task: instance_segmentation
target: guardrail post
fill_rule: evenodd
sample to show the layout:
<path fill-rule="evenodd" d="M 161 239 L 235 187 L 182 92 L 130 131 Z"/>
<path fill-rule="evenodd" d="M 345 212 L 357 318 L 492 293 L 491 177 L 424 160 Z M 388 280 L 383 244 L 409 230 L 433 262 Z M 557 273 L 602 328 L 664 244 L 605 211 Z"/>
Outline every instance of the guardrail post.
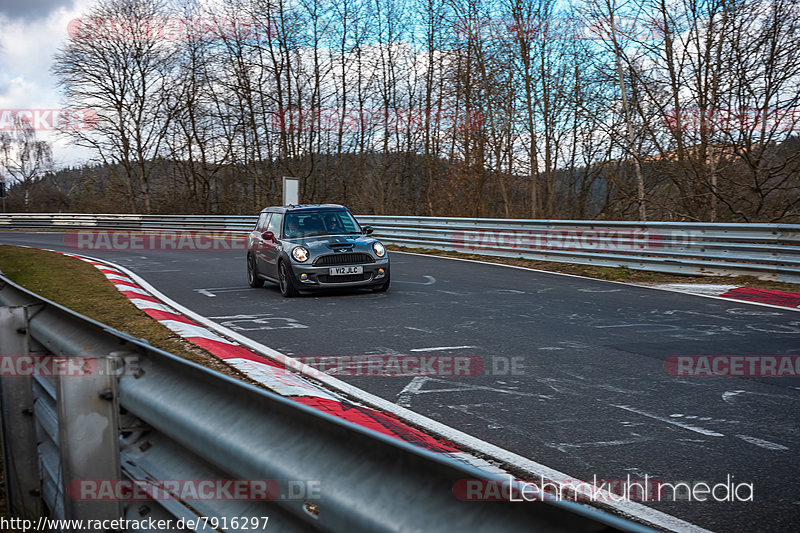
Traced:
<path fill-rule="evenodd" d="M 59 433 L 59 446 L 61 459 L 65 516 L 69 519 L 86 519 L 113 520 L 122 517 L 121 501 L 114 501 L 121 475 L 119 443 L 119 409 L 115 357 L 101 357 L 96 359 L 83 359 L 85 373 L 64 372 L 56 378 Z M 57 358 L 53 365 L 60 368 L 76 368 L 69 365 L 69 358 Z"/>
<path fill-rule="evenodd" d="M 5 471 L 5 487 L 10 515 L 36 520 L 42 513 L 41 485 L 39 467 L 36 432 L 36 426 L 33 414 L 32 376 L 17 375 L 13 370 L 19 368 L 20 357 L 28 357 L 30 342 L 27 324 L 27 308 L 21 307 L 0 307 L 0 355 L 2 362 L 0 373 L 0 415 L 2 419 L 0 433 Z"/>

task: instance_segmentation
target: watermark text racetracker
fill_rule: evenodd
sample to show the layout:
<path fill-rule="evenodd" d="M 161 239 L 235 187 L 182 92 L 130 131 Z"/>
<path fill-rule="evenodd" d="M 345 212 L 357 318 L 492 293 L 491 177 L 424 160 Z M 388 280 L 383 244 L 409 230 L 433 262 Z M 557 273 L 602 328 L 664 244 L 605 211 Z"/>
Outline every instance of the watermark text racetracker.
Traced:
<path fill-rule="evenodd" d="M 67 30 L 70 37 L 77 40 L 114 41 L 222 41 L 250 42 L 268 41 L 277 35 L 278 22 L 270 18 L 253 19 L 249 18 L 195 17 L 149 18 L 140 19 L 116 17 L 84 17 L 73 19 L 68 23 Z"/>
<path fill-rule="evenodd" d="M 157 231 L 153 232 L 139 231 L 81 231 L 68 231 L 64 236 L 64 244 L 72 250 L 104 250 L 109 251 L 142 250 L 247 250 L 248 246 L 248 240 L 246 235 L 222 231 Z"/>
<path fill-rule="evenodd" d="M 669 356 L 664 363 L 664 369 L 670 376 L 677 377 L 771 377 L 775 378 L 786 377 L 800 377 L 800 355 L 723 355 L 679 356 Z"/>
<path fill-rule="evenodd" d="M 524 358 L 520 356 L 511 357 L 501 356 L 491 356 L 486 362 L 482 357 L 471 355 L 439 355 L 435 356 L 417 355 L 372 355 L 306 356 L 294 356 L 294 358 L 303 364 L 302 369 L 303 375 L 318 376 L 324 374 L 343 377 L 473 377 L 484 375 L 524 375 Z"/>
<path fill-rule="evenodd" d="M 455 230 L 450 237 L 451 245 L 458 251 L 464 252 L 513 250 L 589 250 L 630 251 L 660 249 L 664 244 L 662 234 L 652 229 L 557 229 L 553 228 L 531 229 L 487 229 L 477 228 L 473 230 Z"/>
<path fill-rule="evenodd" d="M 660 41 L 664 36 L 664 23 L 658 19 L 635 17 L 616 17 L 612 19 L 606 17 L 588 18 L 536 17 L 515 17 L 513 18 L 462 18 L 455 21 L 453 28 L 457 37 L 463 40 L 469 39 L 490 40 L 498 39 L 507 40 L 603 40 L 632 39 L 638 41 Z"/>
<path fill-rule="evenodd" d="M 234 479 L 209 479 L 80 479 L 71 481 L 67 487 L 67 495 L 72 499 L 78 501 L 261 501 L 288 500 L 319 500 L 321 496 L 321 481 L 317 480 Z"/>
<path fill-rule="evenodd" d="M 800 130 L 800 108 L 787 109 L 767 108 L 707 109 L 685 108 L 680 110 L 674 109 L 670 110 L 663 116 L 666 126 L 673 131 L 698 132 L 790 132 Z"/>
<path fill-rule="evenodd" d="M 25 130 L 46 131 L 92 131 L 98 124 L 98 115 L 92 109 L 0 109 L 0 131 L 21 131 Z"/>
<path fill-rule="evenodd" d="M 63 377 L 70 378 L 97 375 L 104 375 L 106 366 L 100 364 L 98 358 L 89 356 L 39 355 L 2 355 L 0 359 L 0 378 L 23 377 Z M 120 364 L 110 370 L 115 375 L 136 375 L 139 370 L 139 361 L 137 355 L 128 355 L 120 359 Z"/>
<path fill-rule="evenodd" d="M 435 109 L 360 108 L 350 109 L 327 108 L 313 108 L 309 109 L 285 109 L 273 112 L 271 118 L 273 128 L 279 131 L 290 132 L 343 132 L 347 133 L 377 131 L 427 131 L 431 129 L 445 131 L 476 131 L 482 129 L 484 122 L 483 114 L 479 110 Z"/>

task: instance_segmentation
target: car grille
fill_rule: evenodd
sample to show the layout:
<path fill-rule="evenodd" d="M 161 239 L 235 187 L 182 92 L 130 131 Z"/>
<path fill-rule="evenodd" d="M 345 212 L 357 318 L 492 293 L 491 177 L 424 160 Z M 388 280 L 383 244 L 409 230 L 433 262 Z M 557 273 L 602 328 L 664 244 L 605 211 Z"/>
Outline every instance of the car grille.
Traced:
<path fill-rule="evenodd" d="M 318 275 L 319 282 L 324 283 L 340 283 L 353 282 L 364 281 L 369 280 L 371 275 L 368 271 L 362 274 L 342 275 L 333 276 L 329 275 Z"/>
<path fill-rule="evenodd" d="M 319 257 L 312 263 L 316 266 L 341 265 L 347 265 L 369 263 L 374 263 L 374 259 L 369 254 L 363 253 L 340 253 L 325 255 Z"/>

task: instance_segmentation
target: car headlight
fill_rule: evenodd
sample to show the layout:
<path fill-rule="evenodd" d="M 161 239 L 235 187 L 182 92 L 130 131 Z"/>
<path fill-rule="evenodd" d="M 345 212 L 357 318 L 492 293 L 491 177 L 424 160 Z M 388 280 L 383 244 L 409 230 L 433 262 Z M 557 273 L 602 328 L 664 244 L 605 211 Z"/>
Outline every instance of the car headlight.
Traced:
<path fill-rule="evenodd" d="M 384 247 L 381 243 L 376 241 L 377 242 L 374 242 L 372 246 L 375 253 L 378 257 L 384 257 L 384 256 L 386 252 Z"/>
<path fill-rule="evenodd" d="M 308 250 L 303 247 L 299 246 L 292 250 L 291 254 L 294 259 L 299 262 L 304 262 L 308 259 L 309 255 Z"/>

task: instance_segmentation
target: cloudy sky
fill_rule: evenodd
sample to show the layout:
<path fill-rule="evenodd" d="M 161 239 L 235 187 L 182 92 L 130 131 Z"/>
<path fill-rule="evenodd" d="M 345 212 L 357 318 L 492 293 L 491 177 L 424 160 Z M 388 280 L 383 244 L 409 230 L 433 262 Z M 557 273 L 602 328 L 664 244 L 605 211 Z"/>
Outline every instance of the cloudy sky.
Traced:
<path fill-rule="evenodd" d="M 58 109 L 64 105 L 56 89 L 55 78 L 49 73 L 53 54 L 67 39 L 67 25 L 69 21 L 80 16 L 92 4 L 94 0 L 0 0 L 0 111 L 12 109 Z M 78 164 L 89 158 L 91 154 L 87 151 L 73 146 L 65 139 L 57 137 L 53 133 L 39 132 L 38 137 L 52 142 L 57 167 Z"/>

